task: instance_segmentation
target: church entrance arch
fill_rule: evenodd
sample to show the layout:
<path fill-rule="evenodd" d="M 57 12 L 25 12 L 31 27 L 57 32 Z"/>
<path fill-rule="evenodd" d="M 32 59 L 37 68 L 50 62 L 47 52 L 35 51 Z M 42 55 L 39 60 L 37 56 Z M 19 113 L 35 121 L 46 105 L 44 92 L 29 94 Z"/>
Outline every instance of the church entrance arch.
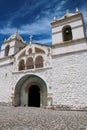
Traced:
<path fill-rule="evenodd" d="M 47 86 L 44 80 L 41 78 L 35 75 L 25 75 L 27 76 L 23 76 L 18 82 L 15 87 L 14 103 L 15 106 L 27 106 L 36 107 L 47 106 Z"/>

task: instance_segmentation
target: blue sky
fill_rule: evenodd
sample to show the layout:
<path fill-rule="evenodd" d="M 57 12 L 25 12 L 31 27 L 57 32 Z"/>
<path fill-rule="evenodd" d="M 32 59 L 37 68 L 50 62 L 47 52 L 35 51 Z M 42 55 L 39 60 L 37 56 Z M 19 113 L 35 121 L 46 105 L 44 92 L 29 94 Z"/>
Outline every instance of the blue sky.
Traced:
<path fill-rule="evenodd" d="M 50 44 L 52 43 L 51 38 L 51 26 L 50 24 L 53 20 L 54 16 L 56 16 L 58 18 L 62 17 L 65 13 L 68 8 L 70 12 L 73 13 L 75 12 L 75 8 L 78 7 L 79 11 L 83 13 L 86 27 L 87 25 L 87 1 L 85 0 L 0 0 L 0 45 L 1 45 L 4 39 L 7 38 L 18 30 L 19 34 L 23 37 L 23 39 L 29 42 L 29 36 L 32 35 L 33 35 L 33 42 L 35 42 L 45 44 Z"/>

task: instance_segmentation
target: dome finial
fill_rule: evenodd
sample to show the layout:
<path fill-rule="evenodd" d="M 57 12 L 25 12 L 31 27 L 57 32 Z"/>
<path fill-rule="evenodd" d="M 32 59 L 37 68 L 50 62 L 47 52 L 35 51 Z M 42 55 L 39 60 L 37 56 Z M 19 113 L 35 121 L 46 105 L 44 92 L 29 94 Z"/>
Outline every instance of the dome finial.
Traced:
<path fill-rule="evenodd" d="M 58 21 L 57 20 L 56 16 L 54 16 L 54 22 Z"/>
<path fill-rule="evenodd" d="M 69 15 L 69 10 L 67 8 L 66 13 L 67 18 Z"/>
<path fill-rule="evenodd" d="M 76 13 L 79 13 L 79 11 L 77 7 L 76 9 Z"/>
<path fill-rule="evenodd" d="M 16 31 L 16 37 L 18 34 L 18 28 Z"/>
<path fill-rule="evenodd" d="M 30 43 L 32 43 L 32 40 L 33 36 L 31 34 L 30 36 Z"/>

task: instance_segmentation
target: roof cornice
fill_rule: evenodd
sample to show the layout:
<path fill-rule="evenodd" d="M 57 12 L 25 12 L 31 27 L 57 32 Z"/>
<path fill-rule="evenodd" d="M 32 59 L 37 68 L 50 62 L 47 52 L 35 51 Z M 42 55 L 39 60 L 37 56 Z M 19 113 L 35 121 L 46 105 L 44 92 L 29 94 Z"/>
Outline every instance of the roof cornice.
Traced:
<path fill-rule="evenodd" d="M 78 44 L 79 41 L 81 41 L 85 40 L 87 44 L 87 38 L 81 38 L 79 39 L 72 40 L 61 42 L 62 43 L 57 43 L 53 45 L 52 44 L 52 48 L 63 46 L 71 45 L 74 44 Z"/>
<path fill-rule="evenodd" d="M 64 22 L 69 22 L 67 21 L 74 20 L 76 17 L 76 19 L 80 17 L 82 17 L 82 13 L 77 13 L 77 14 L 67 17 L 60 19 L 57 20 L 52 22 L 51 25 L 52 27 L 56 27 L 55 26 Z"/>

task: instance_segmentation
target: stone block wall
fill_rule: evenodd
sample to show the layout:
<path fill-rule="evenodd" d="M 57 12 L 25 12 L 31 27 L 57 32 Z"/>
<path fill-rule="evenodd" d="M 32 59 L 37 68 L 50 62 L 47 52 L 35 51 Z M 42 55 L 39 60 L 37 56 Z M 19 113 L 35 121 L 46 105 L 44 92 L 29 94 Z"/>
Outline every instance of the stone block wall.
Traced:
<path fill-rule="evenodd" d="M 9 103 L 11 103 L 12 100 L 11 99 L 12 94 L 13 82 L 12 72 L 13 70 L 13 65 L 2 65 L 4 66 L 0 66 L 0 102 Z"/>
<path fill-rule="evenodd" d="M 71 106 L 87 106 L 87 53 L 85 52 L 78 52 L 80 53 L 75 53 L 67 55 L 57 56 L 57 55 L 52 57 L 52 74 L 53 80 L 52 84 L 53 96 L 53 103 L 54 105 L 59 104 Z"/>

